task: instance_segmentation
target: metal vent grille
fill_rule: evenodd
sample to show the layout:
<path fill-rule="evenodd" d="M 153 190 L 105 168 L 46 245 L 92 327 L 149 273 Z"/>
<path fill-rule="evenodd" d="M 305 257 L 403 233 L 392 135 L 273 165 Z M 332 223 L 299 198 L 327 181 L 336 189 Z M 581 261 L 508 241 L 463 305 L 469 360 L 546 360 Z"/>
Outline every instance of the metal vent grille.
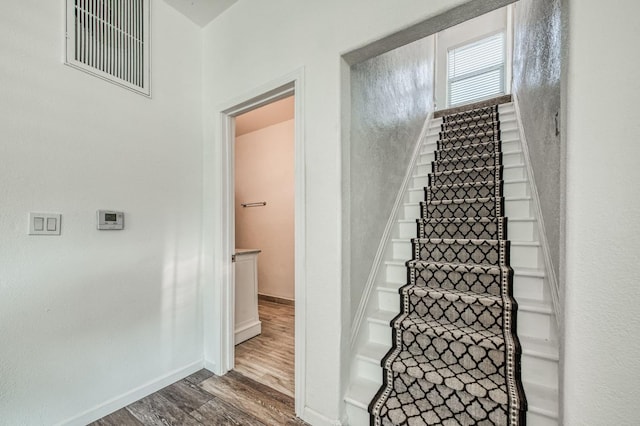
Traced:
<path fill-rule="evenodd" d="M 67 0 L 67 39 L 66 60 L 67 64 L 140 93 L 149 96 L 149 0 Z"/>

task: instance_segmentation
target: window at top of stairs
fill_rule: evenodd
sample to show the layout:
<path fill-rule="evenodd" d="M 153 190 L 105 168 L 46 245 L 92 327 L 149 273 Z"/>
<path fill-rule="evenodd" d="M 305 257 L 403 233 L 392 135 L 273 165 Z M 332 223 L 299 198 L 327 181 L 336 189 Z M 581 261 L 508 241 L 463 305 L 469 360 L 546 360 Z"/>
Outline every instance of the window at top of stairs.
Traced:
<path fill-rule="evenodd" d="M 450 49 L 448 51 L 447 92 L 448 106 L 453 107 L 505 94 L 505 32 L 499 32 L 488 37 Z"/>

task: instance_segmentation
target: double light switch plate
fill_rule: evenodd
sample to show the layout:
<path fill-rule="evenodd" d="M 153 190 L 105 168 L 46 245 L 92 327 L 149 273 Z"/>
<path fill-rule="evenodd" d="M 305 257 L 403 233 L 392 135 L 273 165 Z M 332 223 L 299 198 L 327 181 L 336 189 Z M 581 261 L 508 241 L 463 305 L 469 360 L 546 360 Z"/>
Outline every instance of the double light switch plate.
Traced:
<path fill-rule="evenodd" d="M 61 235 L 61 214 L 43 213 L 35 213 L 31 212 L 29 215 L 29 235 Z"/>

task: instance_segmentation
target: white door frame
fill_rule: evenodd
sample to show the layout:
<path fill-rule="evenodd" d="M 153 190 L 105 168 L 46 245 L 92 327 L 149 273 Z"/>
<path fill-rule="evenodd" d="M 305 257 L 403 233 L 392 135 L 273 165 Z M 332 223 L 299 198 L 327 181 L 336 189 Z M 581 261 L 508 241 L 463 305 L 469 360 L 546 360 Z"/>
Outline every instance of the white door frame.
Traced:
<path fill-rule="evenodd" d="M 235 249 L 235 209 L 234 174 L 235 117 L 249 111 L 293 94 L 295 98 L 294 135 L 294 171 L 295 186 L 294 199 L 294 246 L 295 260 L 294 264 L 295 314 L 295 404 L 297 416 L 302 415 L 304 406 L 305 384 L 305 356 L 306 292 L 305 271 L 306 259 L 305 178 L 303 88 L 303 69 L 298 70 L 253 90 L 236 99 L 225 104 L 230 106 L 220 108 L 220 134 L 222 156 L 217 163 L 219 168 L 217 173 L 221 183 L 220 228 L 222 235 L 218 235 L 220 252 L 217 258 L 216 278 L 221 284 L 219 300 L 215 301 L 220 313 L 220 345 L 216 373 L 224 374 L 233 368 L 235 351 L 234 338 L 234 277 L 231 259 Z"/>

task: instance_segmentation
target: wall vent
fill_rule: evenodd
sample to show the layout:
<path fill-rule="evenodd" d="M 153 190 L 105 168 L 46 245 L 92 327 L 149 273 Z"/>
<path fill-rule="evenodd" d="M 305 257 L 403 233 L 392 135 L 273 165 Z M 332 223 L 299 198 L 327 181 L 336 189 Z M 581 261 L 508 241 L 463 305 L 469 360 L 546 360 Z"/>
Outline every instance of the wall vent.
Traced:
<path fill-rule="evenodd" d="M 66 0 L 67 5 L 66 22 L 66 64 L 139 93 L 150 96 L 149 65 L 149 0 Z"/>

